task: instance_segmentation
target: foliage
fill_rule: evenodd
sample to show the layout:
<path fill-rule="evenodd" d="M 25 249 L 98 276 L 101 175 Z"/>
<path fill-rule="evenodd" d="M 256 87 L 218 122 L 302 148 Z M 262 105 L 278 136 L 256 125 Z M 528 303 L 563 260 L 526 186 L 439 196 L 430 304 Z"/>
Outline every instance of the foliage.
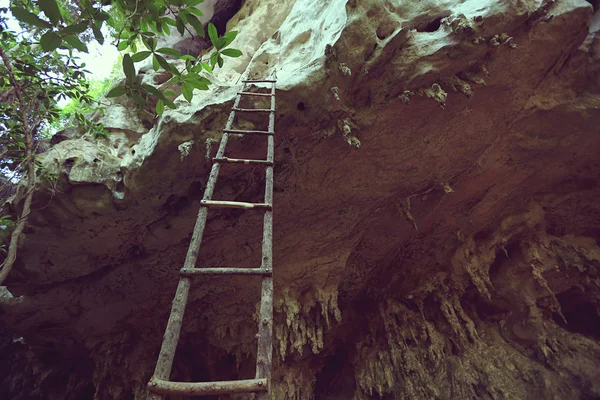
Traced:
<path fill-rule="evenodd" d="M 94 112 L 98 112 L 101 116 L 104 112 L 104 106 L 102 102 L 104 95 L 116 79 L 120 70 L 120 65 L 115 65 L 111 73 L 107 78 L 97 80 L 93 79 L 87 81 L 88 85 L 87 94 L 92 102 L 88 103 L 83 102 L 79 99 L 70 99 L 60 110 L 59 117 L 54 119 L 43 129 L 41 133 L 44 138 L 48 139 L 54 134 L 70 126 L 77 125 L 79 120 L 78 115 L 88 115 Z M 108 133 L 100 124 L 91 131 L 96 139 L 105 138 Z"/>
<path fill-rule="evenodd" d="M 56 104 L 62 99 L 75 99 L 82 103 L 91 103 L 93 99 L 88 95 L 89 84 L 85 79 L 85 65 L 80 63 L 71 50 L 65 53 L 45 51 L 32 40 L 33 36 L 28 40 L 6 29 L 5 22 L 0 19 L 0 46 L 5 54 L 18 87 L 11 81 L 6 63 L 0 64 L 0 121 L 0 168 L 16 171 L 22 162 L 25 149 L 25 119 L 30 130 L 35 148 L 41 142 L 43 129 L 56 119 L 60 118 L 60 109 Z M 83 127 L 90 130 L 98 129 L 96 125 L 85 119 L 81 112 L 77 112 L 75 117 L 82 122 Z M 17 89 L 24 102 L 24 110 L 17 100 Z"/>
<path fill-rule="evenodd" d="M 86 117 L 93 111 L 102 111 L 98 96 L 111 82 L 102 81 L 92 85 L 86 78 L 87 71 L 77 55 L 87 53 L 90 40 L 104 44 L 106 31 L 114 35 L 114 45 L 121 51 L 127 51 L 122 58 L 122 67 L 125 77 L 124 83 L 107 92 L 106 97 L 127 96 L 142 108 L 148 97 L 156 98 L 155 114 L 162 115 L 165 107 L 176 108 L 171 98 L 175 93 L 166 89 L 173 84 L 181 85 L 182 96 L 188 101 L 192 101 L 194 89 L 207 90 L 211 82 L 201 72 L 212 73 L 214 68 L 223 66 L 224 57 L 238 57 L 243 53 L 230 47 L 238 32 L 230 32 L 219 38 L 215 26 L 209 24 L 207 32 L 214 49 L 208 63 L 168 47 L 158 47 L 157 35 L 170 35 L 172 26 L 182 35 L 187 31 L 191 36 L 190 26 L 201 36 L 205 36 L 204 28 L 198 18 L 203 13 L 195 7 L 204 0 L 46 0 L 13 0 L 9 11 L 20 24 L 22 31 L 14 32 L 8 29 L 9 9 L 0 8 L 0 169 L 3 175 L 13 174 L 4 181 L 10 181 L 15 177 L 26 182 L 24 207 L 14 225 L 6 258 L 0 269 L 0 286 L 9 273 L 16 258 L 17 244 L 29 215 L 37 175 L 53 181 L 57 178 L 36 167 L 36 154 L 45 132 L 71 123 L 99 138 L 107 134 L 103 126 Z M 153 86 L 136 82 L 136 63 L 151 58 L 154 70 L 164 70 L 172 75 L 164 91 Z M 71 98 L 71 105 L 62 111 L 58 103 Z M 177 58 L 176 62 L 168 61 L 167 57 Z"/>

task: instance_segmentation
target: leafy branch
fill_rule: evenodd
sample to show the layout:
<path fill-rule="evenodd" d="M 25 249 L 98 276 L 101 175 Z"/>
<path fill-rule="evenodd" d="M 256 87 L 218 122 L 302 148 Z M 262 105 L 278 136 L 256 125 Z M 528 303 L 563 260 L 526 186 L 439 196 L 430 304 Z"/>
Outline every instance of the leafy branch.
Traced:
<path fill-rule="evenodd" d="M 7 256 L 0 269 L 0 286 L 4 281 L 11 271 L 17 256 L 17 245 L 26 223 L 30 212 L 35 184 L 35 167 L 33 159 L 33 134 L 29 124 L 27 113 L 29 110 L 23 97 L 23 91 L 15 76 L 12 66 L 9 59 L 4 50 L 0 46 L 0 55 L 9 79 L 13 86 L 20 110 L 20 115 L 24 133 L 26 150 L 25 157 L 25 161 L 27 165 L 27 181 L 25 201 L 21 214 L 11 235 Z"/>

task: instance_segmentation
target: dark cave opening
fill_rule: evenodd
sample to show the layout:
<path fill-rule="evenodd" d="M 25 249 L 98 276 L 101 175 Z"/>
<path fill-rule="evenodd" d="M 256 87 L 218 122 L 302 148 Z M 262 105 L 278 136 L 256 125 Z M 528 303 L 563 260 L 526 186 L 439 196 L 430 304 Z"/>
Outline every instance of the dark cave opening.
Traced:
<path fill-rule="evenodd" d="M 84 349 L 67 349 L 60 347 L 42 347 L 29 345 L 21 339 L 16 338 L 12 332 L 0 326 L 0 390 L 0 398 L 20 400 L 37 398 L 73 400 L 78 399 L 93 399 L 96 391 L 93 381 L 94 364 Z M 41 393 L 45 397 L 38 397 Z"/>
<path fill-rule="evenodd" d="M 436 31 L 440 28 L 441 24 L 442 16 L 431 21 L 425 25 L 421 25 L 417 26 L 416 30 L 419 32 L 434 32 Z"/>
<path fill-rule="evenodd" d="M 321 371 L 317 374 L 314 393 L 316 398 L 320 399 L 353 398 L 355 387 L 354 371 L 351 362 L 346 345 L 341 345 L 337 347 L 332 355 L 328 357 Z"/>
<path fill-rule="evenodd" d="M 568 331 L 581 334 L 585 336 L 593 338 L 597 340 L 600 339 L 600 311 L 597 306 L 584 297 L 586 293 L 582 293 L 579 289 L 574 288 L 556 295 L 567 323 L 566 325 L 560 316 L 555 314 L 553 317 L 556 323 L 564 327 Z"/>

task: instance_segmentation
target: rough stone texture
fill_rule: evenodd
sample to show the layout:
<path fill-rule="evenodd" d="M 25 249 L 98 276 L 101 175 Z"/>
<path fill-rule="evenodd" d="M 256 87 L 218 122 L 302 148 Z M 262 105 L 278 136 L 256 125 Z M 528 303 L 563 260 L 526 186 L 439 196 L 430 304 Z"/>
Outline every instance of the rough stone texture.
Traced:
<path fill-rule="evenodd" d="M 145 125 L 123 117 L 103 121 L 114 132 L 109 142 L 96 142 L 87 137 L 61 141 L 48 153 L 43 163 L 60 176 L 59 183 L 36 193 L 34 212 L 8 287 L 15 297 L 4 300 L 0 310 L 6 341 L 1 348 L 16 367 L 1 374 L 0 393 L 8 398 L 89 398 L 104 399 L 142 398 L 145 384 L 151 375 L 210 164 L 205 153 L 224 125 L 240 76 L 278 75 L 274 253 L 276 327 L 274 399 L 519 398 L 600 398 L 600 279 L 600 186 L 600 111 L 600 18 L 585 0 L 543 1 L 386 1 L 248 0 L 227 27 L 241 31 L 233 46 L 245 52 L 216 73 L 212 88 Z M 174 380 L 222 380 L 253 377 L 259 280 L 212 278 L 194 284 L 173 375 Z M 255 266 L 260 260 L 260 215 L 239 211 L 210 212 L 198 266 Z M 261 201 L 264 177 L 260 168 L 223 168 L 214 199 Z M 264 157 L 266 144 L 262 138 L 233 139 L 228 156 Z M 177 146 L 194 140 L 189 156 L 182 160 Z M 243 127 L 264 128 L 256 117 L 239 123 Z M 128 108 L 128 104 L 115 104 L 112 116 Z M 13 344 L 11 337 L 23 337 L 23 343 Z M 155 79 L 150 70 L 143 79 Z"/>

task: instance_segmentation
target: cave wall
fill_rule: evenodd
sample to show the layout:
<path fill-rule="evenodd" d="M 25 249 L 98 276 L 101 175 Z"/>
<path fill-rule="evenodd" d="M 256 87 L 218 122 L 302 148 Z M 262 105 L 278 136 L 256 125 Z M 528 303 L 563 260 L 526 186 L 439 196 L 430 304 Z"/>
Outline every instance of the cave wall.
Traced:
<path fill-rule="evenodd" d="M 141 399 L 154 365 L 211 160 L 241 78 L 278 75 L 277 93 L 274 254 L 275 298 L 273 399 L 520 398 L 596 398 L 600 396 L 600 319 L 598 315 L 600 251 L 600 162 L 600 100 L 598 16 L 592 4 L 583 0 L 547 1 L 385 1 L 247 0 L 226 26 L 240 32 L 233 45 L 245 53 L 211 75 L 212 87 L 150 121 L 123 99 L 116 99 L 101 121 L 113 132 L 108 141 L 96 141 L 86 135 L 58 142 L 43 158 L 44 165 L 61 177 L 55 186 L 40 186 L 16 267 L 6 285 L 12 294 L 1 301 L 2 351 L 15 367 L 1 374 L 0 395 L 15 399 L 50 398 Z M 253 377 L 259 282 L 253 280 L 216 278 L 194 283 L 172 379 L 195 381 L 239 379 Z M 248 266 L 260 261 L 261 217 L 239 211 L 211 211 L 197 266 Z M 224 167 L 213 198 L 261 202 L 264 178 L 261 169 Z M 230 138 L 229 157 L 264 158 L 266 143 L 261 138 Z M 161 86 L 164 77 L 142 68 L 140 80 Z M 236 121 L 244 129 L 264 128 L 256 118 Z M 178 146 L 191 143 L 190 154 L 182 158 Z M 19 208 L 19 191 L 12 207 Z"/>

